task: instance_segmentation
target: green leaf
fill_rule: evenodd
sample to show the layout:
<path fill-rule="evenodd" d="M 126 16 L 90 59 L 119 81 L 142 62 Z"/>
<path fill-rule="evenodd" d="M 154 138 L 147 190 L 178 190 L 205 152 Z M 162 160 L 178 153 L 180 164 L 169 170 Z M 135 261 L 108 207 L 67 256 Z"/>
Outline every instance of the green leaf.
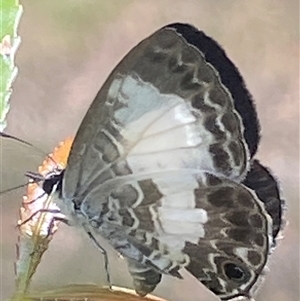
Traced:
<path fill-rule="evenodd" d="M 1 30 L 0 35 L 0 66 L 1 70 L 0 91 L 0 130 L 2 131 L 6 126 L 5 118 L 9 110 L 9 102 L 10 96 L 12 92 L 12 84 L 17 74 L 18 69 L 15 65 L 14 61 L 15 53 L 20 43 L 20 38 L 17 34 L 17 29 L 21 15 L 23 10 L 21 5 L 15 0 L 0 0 L 0 26 Z"/>

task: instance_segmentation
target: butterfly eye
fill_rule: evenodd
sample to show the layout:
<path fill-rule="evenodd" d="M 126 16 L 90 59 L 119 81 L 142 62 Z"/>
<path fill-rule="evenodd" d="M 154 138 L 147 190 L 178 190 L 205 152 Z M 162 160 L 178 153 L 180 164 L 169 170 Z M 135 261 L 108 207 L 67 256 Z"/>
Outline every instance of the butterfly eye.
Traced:
<path fill-rule="evenodd" d="M 43 190 L 49 195 L 52 191 L 54 185 L 58 183 L 59 183 L 58 188 L 57 188 L 59 192 L 61 189 L 61 181 L 63 172 L 62 174 L 62 172 L 58 174 L 54 174 L 48 175 L 43 184 Z"/>
<path fill-rule="evenodd" d="M 242 281 L 245 277 L 245 273 L 243 269 L 237 265 L 233 263 L 226 263 L 224 266 L 224 270 L 227 277 L 231 280 L 238 281 Z"/>

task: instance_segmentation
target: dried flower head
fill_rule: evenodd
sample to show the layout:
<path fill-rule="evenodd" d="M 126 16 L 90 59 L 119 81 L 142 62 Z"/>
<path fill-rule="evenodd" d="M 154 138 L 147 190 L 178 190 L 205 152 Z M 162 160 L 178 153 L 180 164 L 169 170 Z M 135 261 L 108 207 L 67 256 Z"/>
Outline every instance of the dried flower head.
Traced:
<path fill-rule="evenodd" d="M 17 291 L 16 296 L 21 296 L 27 292 L 31 279 L 36 269 L 54 234 L 57 230 L 59 222 L 64 219 L 64 215 L 60 213 L 59 209 L 55 203 L 55 199 L 43 190 L 42 184 L 30 182 L 27 187 L 26 196 L 23 197 L 22 207 L 20 209 L 20 219 L 18 222 L 20 233 L 19 241 L 17 247 L 17 261 L 15 266 L 17 282 Z M 49 155 L 38 169 L 39 174 L 43 177 L 47 176 L 51 173 L 55 174 L 61 171 L 66 165 L 73 139 L 69 138 L 62 142 L 54 149 L 53 153 Z"/>

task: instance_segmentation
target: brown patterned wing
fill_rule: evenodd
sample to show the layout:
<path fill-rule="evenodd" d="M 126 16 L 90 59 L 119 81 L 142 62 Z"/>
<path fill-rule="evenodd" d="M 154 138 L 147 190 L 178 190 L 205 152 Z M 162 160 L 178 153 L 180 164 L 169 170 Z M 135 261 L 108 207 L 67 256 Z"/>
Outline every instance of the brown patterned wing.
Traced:
<path fill-rule="evenodd" d="M 259 128 L 252 100 L 238 71 L 217 43 L 191 26 L 183 24 L 172 24 L 161 29 L 143 41 L 128 53 L 111 74 L 95 98 L 80 127 L 74 141 L 63 178 L 62 193 L 64 213 L 108 239 L 113 246 L 129 260 L 129 268 L 134 278 L 137 290 L 141 295 L 150 292 L 160 280 L 162 273 L 180 277 L 178 270 L 185 266 L 191 273 L 222 298 L 247 292 L 253 284 L 264 265 L 269 246 L 267 240 L 268 236 L 267 215 L 256 196 L 239 183 L 244 179 L 249 167 L 250 158 L 256 151 L 259 138 Z M 251 218 L 258 218 L 256 228 L 251 227 Z M 260 254 L 253 263 L 254 254 Z M 240 279 L 227 279 L 232 276 Z"/>
<path fill-rule="evenodd" d="M 253 190 L 257 196 L 258 196 L 266 211 L 272 220 L 272 232 L 273 240 L 272 247 L 276 247 L 276 240 L 278 233 L 284 226 L 283 214 L 285 204 L 280 195 L 280 190 L 277 181 L 268 169 L 262 165 L 258 160 L 254 160 L 251 164 L 251 168 L 242 184 Z M 237 209 L 231 208 L 230 213 L 224 202 L 223 209 L 219 208 L 220 211 L 228 212 L 229 220 L 236 226 L 231 228 L 230 223 L 224 224 L 224 228 L 233 229 L 232 231 L 237 231 L 238 226 L 233 221 L 240 222 L 239 226 L 243 226 L 247 230 L 248 226 L 258 234 L 254 240 L 259 246 L 263 240 L 264 230 L 261 226 L 260 219 L 253 213 L 247 217 L 247 206 L 242 209 L 246 209 L 243 213 Z M 129 260 L 129 269 L 135 280 L 135 286 L 138 292 L 142 293 L 151 292 L 157 283 L 160 279 L 157 272 L 149 266 L 136 262 Z M 252 250 L 248 253 L 252 262 L 258 264 L 260 259 L 267 260 L 266 253 L 263 258 L 258 250 L 256 252 Z M 198 253 L 198 262 L 203 265 L 204 261 L 199 255 L 204 248 L 199 246 L 190 245 L 190 248 L 194 250 L 194 258 Z M 204 270 L 195 263 L 189 264 L 190 271 L 194 270 L 194 275 Z M 220 225 L 220 231 L 223 229 L 219 222 L 215 220 L 211 220 L 207 225 L 208 229 L 212 229 L 218 225 Z M 148 199 L 159 200 L 155 196 L 148 195 Z M 148 214 L 140 214 L 135 218 L 144 218 Z M 224 197 L 220 196 L 220 205 L 224 198 L 226 198 L 227 193 L 224 193 Z M 217 197 L 219 193 L 223 194 L 223 187 L 218 192 L 214 192 Z M 232 247 L 240 245 L 240 243 L 232 241 Z M 151 227 L 151 218 L 149 218 L 150 222 L 142 227 Z M 207 255 L 212 254 L 211 250 L 208 249 Z M 241 237 L 246 239 L 247 235 L 240 235 Z M 155 188 L 151 188 L 151 192 L 155 192 Z M 240 188 L 234 192 L 238 194 Z M 220 237 L 220 242 L 225 240 Z M 259 275 L 258 269 L 255 275 Z M 159 192 L 155 195 L 159 196 Z M 227 216 L 223 212 L 223 216 Z M 263 266 L 263 262 L 259 263 Z M 267 222 L 270 219 L 266 218 Z M 264 216 L 264 209 L 262 213 Z M 241 232 L 246 230 L 244 228 Z"/>
<path fill-rule="evenodd" d="M 143 295 L 151 292 L 160 281 L 162 273 L 180 277 L 179 269 L 184 267 L 222 299 L 226 300 L 233 297 L 243 295 L 247 296 L 265 266 L 269 252 L 272 238 L 272 222 L 264 208 L 263 204 L 252 191 L 241 185 L 229 180 L 218 178 L 208 174 L 185 174 L 174 173 L 173 177 L 160 175 L 154 176 L 151 180 L 129 181 L 111 192 L 104 215 L 96 220 L 102 223 L 94 226 L 94 230 L 109 240 L 112 245 L 125 257 L 129 259 L 129 269 L 133 277 L 137 292 Z M 97 212 L 98 206 L 85 212 L 88 216 Z"/>
<path fill-rule="evenodd" d="M 276 246 L 276 239 L 279 232 L 284 227 L 285 223 L 283 218 L 283 214 L 285 210 L 285 201 L 282 199 L 278 182 L 272 174 L 270 170 L 264 166 L 257 160 L 253 160 L 251 163 L 251 168 L 243 182 L 243 184 L 254 191 L 258 197 L 264 204 L 265 209 L 272 219 L 272 226 L 273 244 L 272 248 Z"/>
<path fill-rule="evenodd" d="M 238 71 L 220 47 L 211 39 L 191 26 L 182 24 L 174 24 L 161 29 L 143 41 L 128 53 L 111 74 L 97 95 L 86 115 L 77 133 L 69 158 L 64 179 L 63 197 L 71 200 L 83 198 L 94 189 L 97 196 L 103 189 L 100 184 L 121 174 L 131 173 L 125 166 L 130 160 L 130 155 L 134 161 L 142 160 L 150 162 L 146 156 L 163 151 L 169 157 L 182 155 L 184 152 L 184 166 L 179 163 L 165 164 L 161 169 L 188 168 L 206 171 L 238 181 L 244 178 L 249 166 L 249 156 L 256 152 L 258 141 L 258 124 L 252 100 Z M 115 165 L 124 162 L 122 172 L 114 170 Z"/>

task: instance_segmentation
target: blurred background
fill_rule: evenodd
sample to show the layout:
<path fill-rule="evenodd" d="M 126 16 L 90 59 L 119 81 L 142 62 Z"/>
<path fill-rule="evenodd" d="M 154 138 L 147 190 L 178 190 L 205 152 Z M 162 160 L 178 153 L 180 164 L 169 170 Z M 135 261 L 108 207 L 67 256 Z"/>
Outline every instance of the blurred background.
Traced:
<path fill-rule="evenodd" d="M 288 224 L 281 240 L 269 263 L 270 271 L 267 275 L 265 283 L 259 291 L 256 301 L 299 301 L 299 6 L 298 0 L 281 1 L 277 0 L 184 0 L 63 0 L 29 0 L 22 0 L 24 10 L 18 30 L 22 41 L 16 56 L 19 73 L 14 85 L 8 122 L 7 132 L 32 143 L 48 153 L 62 140 L 75 133 L 90 103 L 110 72 L 125 54 L 140 41 L 161 27 L 171 22 L 184 22 L 193 24 L 220 43 L 241 72 L 255 100 L 262 128 L 262 138 L 257 157 L 274 172 L 280 182 L 288 208 L 286 217 Z M 101 254 L 80 230 L 61 225 L 43 259 L 33 280 L 33 289 L 49 289 L 72 283 L 95 283 L 106 284 Z M 24 189 L 1 196 L 1 300 L 6 300 L 14 290 L 14 263 L 16 258 L 15 247 L 17 239 L 16 223 Z M 40 153 L 16 143 L 3 142 L 1 146 L 1 190 L 24 183 L 25 179 L 23 175 L 25 170 L 35 170 L 45 157 Z M 188 275 L 183 282 L 166 276 L 154 294 L 174 301 L 208 301 L 218 300 L 192 277 Z M 111 258 L 113 284 L 131 286 L 131 279 L 121 258 L 112 253 Z"/>

